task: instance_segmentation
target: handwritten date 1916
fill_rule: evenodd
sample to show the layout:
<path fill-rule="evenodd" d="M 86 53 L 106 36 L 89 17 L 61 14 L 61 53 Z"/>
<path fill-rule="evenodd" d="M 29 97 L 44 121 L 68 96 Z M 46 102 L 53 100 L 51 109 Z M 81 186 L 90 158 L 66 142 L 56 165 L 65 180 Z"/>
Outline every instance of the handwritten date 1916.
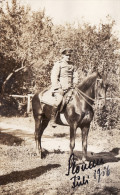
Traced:
<path fill-rule="evenodd" d="M 99 168 L 96 170 L 94 170 L 94 180 L 95 178 L 98 182 L 99 183 L 102 176 L 109 176 L 110 174 L 110 169 L 108 164 L 107 168 L 105 165 L 104 170 Z"/>

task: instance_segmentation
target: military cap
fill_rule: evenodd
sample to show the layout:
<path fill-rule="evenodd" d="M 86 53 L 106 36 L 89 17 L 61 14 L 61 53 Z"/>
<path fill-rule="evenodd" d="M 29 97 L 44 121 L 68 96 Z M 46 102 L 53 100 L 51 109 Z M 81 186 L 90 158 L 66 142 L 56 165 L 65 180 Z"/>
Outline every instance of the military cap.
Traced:
<path fill-rule="evenodd" d="M 70 48 L 66 48 L 62 50 L 61 53 L 61 54 L 66 55 L 68 55 L 72 53 L 73 51 L 74 50 Z"/>

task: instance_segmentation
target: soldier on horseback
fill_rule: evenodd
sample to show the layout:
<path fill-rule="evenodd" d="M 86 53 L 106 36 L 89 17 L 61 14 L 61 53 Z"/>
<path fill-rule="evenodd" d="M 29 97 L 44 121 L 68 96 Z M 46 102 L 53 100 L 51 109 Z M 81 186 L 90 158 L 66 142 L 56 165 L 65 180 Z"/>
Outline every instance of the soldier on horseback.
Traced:
<path fill-rule="evenodd" d="M 55 102 L 53 106 L 52 111 L 50 123 L 51 126 L 54 127 L 56 126 L 56 115 L 58 106 L 61 102 L 65 93 L 71 88 L 73 88 L 77 85 L 78 81 L 78 74 L 73 62 L 71 60 L 71 56 L 73 52 L 73 50 L 69 48 L 62 50 L 62 60 L 55 63 L 52 70 L 51 75 L 52 93 L 52 94 L 55 98 Z"/>

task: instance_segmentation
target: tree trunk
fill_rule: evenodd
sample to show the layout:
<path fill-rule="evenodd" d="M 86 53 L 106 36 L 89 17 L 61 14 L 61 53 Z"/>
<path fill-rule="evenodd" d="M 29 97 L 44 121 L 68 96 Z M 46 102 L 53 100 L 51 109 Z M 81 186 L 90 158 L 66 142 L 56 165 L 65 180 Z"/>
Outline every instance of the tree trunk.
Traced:
<path fill-rule="evenodd" d="M 7 77 L 3 83 L 2 87 L 1 96 L 3 97 L 5 92 L 5 88 L 7 83 L 12 76 L 16 73 L 22 70 L 28 66 L 24 66 L 22 67 L 17 69 L 10 73 Z"/>
<path fill-rule="evenodd" d="M 3 83 L 2 88 L 1 94 L 3 98 L 4 95 L 5 89 L 6 84 L 11 77 L 13 76 L 14 72 L 13 72 L 9 74 Z"/>
<path fill-rule="evenodd" d="M 15 70 L 12 70 L 14 71 L 10 73 L 7 77 L 3 83 L 2 88 L 1 94 L 1 98 L 4 96 L 6 84 L 13 75 L 18 72 L 33 65 L 35 62 L 34 60 L 29 66 L 25 66 L 24 63 L 25 65 L 25 60 L 23 60 L 20 68 L 19 68 Z"/>

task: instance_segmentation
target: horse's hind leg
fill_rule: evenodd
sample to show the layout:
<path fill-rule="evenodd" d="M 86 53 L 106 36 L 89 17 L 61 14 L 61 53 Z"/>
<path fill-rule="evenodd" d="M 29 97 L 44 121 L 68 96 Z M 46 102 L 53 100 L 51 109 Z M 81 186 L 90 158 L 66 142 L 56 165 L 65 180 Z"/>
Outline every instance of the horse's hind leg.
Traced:
<path fill-rule="evenodd" d="M 89 125 L 88 125 L 86 126 L 85 126 L 81 128 L 82 132 L 82 154 L 83 152 L 82 157 L 82 162 L 85 162 L 87 157 L 87 141 L 89 129 Z"/>
<path fill-rule="evenodd" d="M 42 151 L 41 142 L 41 138 L 45 128 L 47 127 L 49 121 L 45 116 L 39 115 L 39 117 L 38 115 L 36 119 L 35 117 L 35 135 L 36 147 L 36 151 L 37 155 L 41 157 L 42 159 Z"/>
<path fill-rule="evenodd" d="M 36 151 L 37 155 L 40 155 L 41 153 L 41 145 L 40 140 L 41 130 L 41 126 L 42 116 L 40 115 L 36 117 L 35 118 L 35 134 L 34 132 L 35 136 L 36 146 Z"/>
<path fill-rule="evenodd" d="M 42 158 L 45 156 L 42 152 L 41 139 L 43 133 L 49 122 L 49 119 L 44 115 L 42 118 L 40 130 L 40 134 L 39 141 L 40 145 L 41 157 Z"/>

